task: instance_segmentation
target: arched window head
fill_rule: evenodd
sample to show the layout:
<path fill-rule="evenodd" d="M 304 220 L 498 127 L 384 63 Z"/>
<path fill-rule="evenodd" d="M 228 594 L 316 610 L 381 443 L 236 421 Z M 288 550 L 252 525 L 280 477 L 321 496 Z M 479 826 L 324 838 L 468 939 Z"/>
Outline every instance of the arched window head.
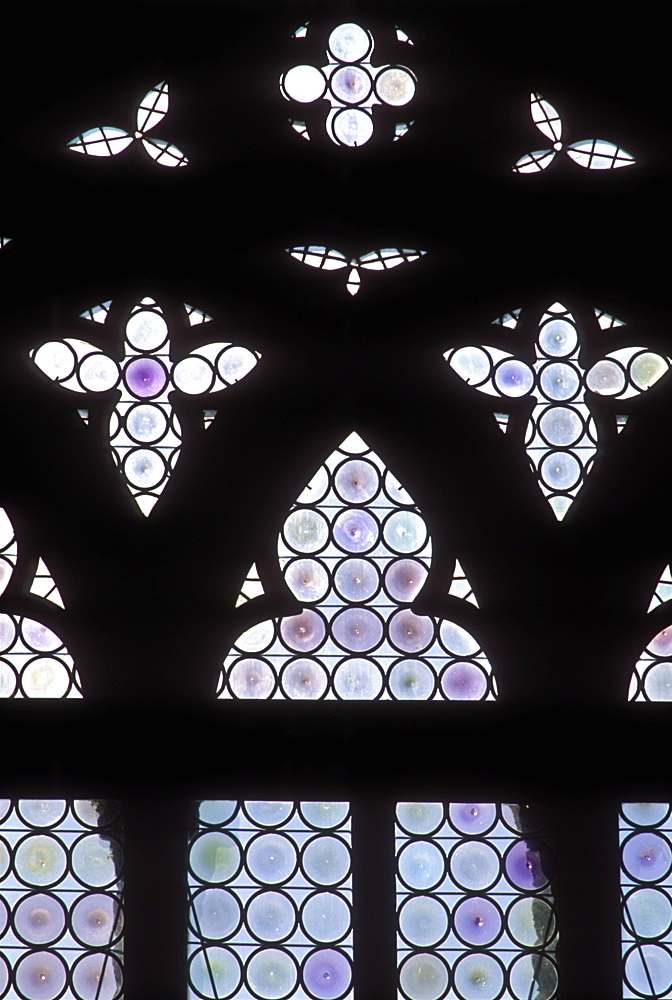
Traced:
<path fill-rule="evenodd" d="M 0 612 L 0 698 L 81 698 L 81 683 L 71 657 L 61 638 L 53 631 L 38 620 L 21 615 Z M 4 601 L 9 607 L 12 596 L 12 579 L 17 561 L 17 545 L 12 524 L 4 509 L 0 508 L 0 594 L 4 594 Z M 30 588 L 38 615 L 46 600 L 63 608 L 63 601 L 43 560 L 39 558 Z"/>
<path fill-rule="evenodd" d="M 670 930 L 672 926 L 672 826 L 670 803 L 622 803 L 619 827 L 621 850 L 622 940 L 624 962 L 623 997 L 663 998 L 672 996 L 672 951 L 670 947 Z"/>
<path fill-rule="evenodd" d="M 332 141 L 338 144 L 351 147 L 361 146 L 368 142 L 374 132 L 373 106 L 385 105 L 395 108 L 406 107 L 414 98 L 416 83 L 415 75 L 403 65 L 372 65 L 374 38 L 369 30 L 355 23 L 343 23 L 334 28 L 327 39 L 326 64 L 321 67 L 305 64 L 293 66 L 282 75 L 280 83 L 281 92 L 288 101 L 307 104 L 324 99 L 330 104 L 326 125 L 327 133 Z M 393 141 L 405 134 L 414 122 L 407 120 L 396 123 Z M 290 118 L 293 128 L 306 139 L 310 138 L 305 122 Z M 309 30 L 307 23 L 294 33 L 295 38 L 305 38 Z M 407 35 L 397 29 L 397 41 L 413 44 Z"/>
<path fill-rule="evenodd" d="M 287 515 L 278 542 L 278 557 L 286 584 L 303 609 L 300 614 L 262 622 L 240 635 L 226 658 L 218 693 L 223 698 L 340 699 L 493 700 L 496 691 L 491 668 L 478 640 L 458 622 L 415 614 L 411 609 L 431 566 L 431 542 L 425 520 L 406 490 L 357 433 L 352 433 L 315 473 Z M 458 563 L 450 596 L 461 598 L 473 617 L 475 598 Z M 258 594 L 261 586 L 254 566 L 242 589 L 241 598 Z"/>
<path fill-rule="evenodd" d="M 112 454 L 128 488 L 145 516 L 150 513 L 177 462 L 181 446 L 181 428 L 171 402 L 174 391 L 192 395 L 205 395 L 225 389 L 246 376 L 258 362 L 260 354 L 240 345 L 217 341 L 203 344 L 178 361 L 173 360 L 169 328 L 162 309 L 152 298 L 145 297 L 133 308 L 125 326 L 121 361 L 114 360 L 115 348 L 107 343 L 111 355 L 90 342 L 69 338 L 44 344 L 31 354 L 36 365 L 53 381 L 76 393 L 100 392 L 117 389 L 117 400 L 109 420 L 109 442 Z M 105 302 L 83 313 L 82 317 L 90 322 L 92 332 L 97 324 L 107 325 L 111 302 Z M 212 320 L 205 313 L 185 304 L 183 308 L 190 327 L 195 328 Z M 206 411 L 206 426 L 212 418 L 212 411 Z"/>
<path fill-rule="evenodd" d="M 587 369 L 583 362 L 584 337 L 588 336 L 565 306 L 556 302 L 545 310 L 535 331 L 534 360 L 531 364 L 523 359 L 531 345 L 518 344 L 516 354 L 496 347 L 461 347 L 447 351 L 443 356 L 463 380 L 482 392 L 501 399 L 527 398 L 534 403 L 524 435 L 524 447 L 541 489 L 559 520 L 564 517 L 582 486 L 599 450 L 598 430 L 591 414 L 591 401 L 596 396 L 608 396 L 620 402 L 633 398 L 646 391 L 669 370 L 670 359 L 642 347 L 623 347 L 608 353 Z M 594 336 L 611 331 L 623 323 L 600 310 L 595 310 Z M 515 310 L 496 321 L 500 334 L 508 330 L 514 332 L 522 321 L 522 310 Z M 628 416 L 617 414 L 614 407 L 613 419 L 620 431 Z M 497 415 L 499 426 L 509 432 L 507 413 Z"/>
<path fill-rule="evenodd" d="M 123 860 L 118 817 L 118 803 L 98 800 L 4 800 L 0 800 L 0 933 L 2 940 L 0 959 L 0 995 L 35 1000 L 50 1000 L 57 997 L 67 1000 L 114 1000 L 122 994 L 123 923 L 122 898 Z"/>
<path fill-rule="evenodd" d="M 77 136 L 68 143 L 68 148 L 72 151 L 96 157 L 109 157 L 122 152 L 134 141 L 139 142 L 147 154 L 158 164 L 170 167 L 185 167 L 188 163 L 187 158 L 178 147 L 166 140 L 147 135 L 164 119 L 169 109 L 169 89 L 166 81 L 159 83 L 143 96 L 137 108 L 135 116 L 135 128 L 132 133 L 115 126 L 104 126 L 92 128 Z"/>
<path fill-rule="evenodd" d="M 529 820 L 526 806 L 486 803 L 403 802 L 397 806 L 396 851 L 397 859 L 398 953 L 400 996 L 408 1000 L 424 1000 L 448 996 L 461 1000 L 473 1000 L 477 997 L 550 1000 L 557 994 L 558 976 L 555 961 L 557 933 L 550 882 L 551 869 L 549 849 Z"/>
<path fill-rule="evenodd" d="M 642 653 L 637 663 L 630 684 L 629 701 L 672 701 L 672 626 L 668 625 L 653 636 Z M 649 613 L 672 599 L 672 574 L 669 564 L 662 573 L 649 607 Z"/>
<path fill-rule="evenodd" d="M 349 1000 L 352 996 L 352 897 L 350 808 L 348 802 L 206 801 L 200 803 L 198 828 L 189 850 L 189 980 L 193 996 L 295 1000 Z"/>
<path fill-rule="evenodd" d="M 539 172 L 548 167 L 556 157 L 564 152 L 574 162 L 583 167 L 594 170 L 609 170 L 634 164 L 634 157 L 611 142 L 599 139 L 585 139 L 567 145 L 563 140 L 563 124 L 560 116 L 555 107 L 537 93 L 532 93 L 530 98 L 532 120 L 544 137 L 552 141 L 552 148 L 535 151 L 525 155 L 518 160 L 513 168 L 514 172 L 523 174 Z"/>

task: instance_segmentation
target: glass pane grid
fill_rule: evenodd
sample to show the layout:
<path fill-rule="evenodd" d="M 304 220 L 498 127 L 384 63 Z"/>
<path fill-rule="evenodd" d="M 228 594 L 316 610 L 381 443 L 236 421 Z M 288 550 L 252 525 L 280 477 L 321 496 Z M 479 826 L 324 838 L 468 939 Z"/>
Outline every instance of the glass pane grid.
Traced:
<path fill-rule="evenodd" d="M 399 803 L 396 828 L 399 995 L 404 1000 L 465 1000 L 511 998 L 518 1000 L 548 1000 L 556 995 L 558 976 L 553 958 L 557 941 L 553 899 L 546 874 L 549 870 L 547 849 L 543 841 L 522 834 L 524 810 L 520 806 L 479 803 Z"/>
<path fill-rule="evenodd" d="M 201 802 L 198 831 L 190 847 L 189 997 L 318 1000 L 336 1000 L 351 997 L 352 919 L 351 841 L 349 803 L 225 802 Z"/>
<path fill-rule="evenodd" d="M 663 998 L 672 996 L 672 822 L 669 803 L 623 803 L 619 823 L 619 840 L 621 847 L 622 949 L 624 964 L 623 998 L 648 997 Z"/>
<path fill-rule="evenodd" d="M 0 802 L 0 995 L 15 1000 L 54 1000 L 62 997 L 66 1000 L 114 1000 L 122 995 L 122 859 L 116 803 L 84 800 L 4 800 Z"/>

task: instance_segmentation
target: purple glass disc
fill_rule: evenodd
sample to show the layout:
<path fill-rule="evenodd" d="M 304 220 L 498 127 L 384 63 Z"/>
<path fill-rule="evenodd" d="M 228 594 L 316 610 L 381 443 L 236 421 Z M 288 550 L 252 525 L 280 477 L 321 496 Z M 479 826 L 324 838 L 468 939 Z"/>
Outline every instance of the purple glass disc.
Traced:
<path fill-rule="evenodd" d="M 322 949 L 311 954 L 306 961 L 303 968 L 303 978 L 307 992 L 320 1000 L 334 1000 L 344 994 L 350 985 L 351 977 L 351 967 L 346 957 L 339 951 L 332 949 Z"/>
<path fill-rule="evenodd" d="M 15 928 L 23 939 L 33 944 L 46 944 L 57 940 L 64 930 L 66 923 L 66 915 L 62 904 L 55 897 L 42 893 L 37 893 L 24 897 L 16 908 L 14 916 Z"/>
<path fill-rule="evenodd" d="M 547 884 L 549 880 L 542 866 L 542 857 L 539 843 L 532 841 L 521 840 L 514 844 L 507 854 L 505 860 L 506 874 L 510 881 L 516 886 L 524 890 L 531 891 L 541 888 Z"/>
<path fill-rule="evenodd" d="M 648 645 L 648 649 L 656 656 L 668 656 L 672 655 L 672 628 L 666 627 L 655 636 Z"/>
<path fill-rule="evenodd" d="M 459 904 L 453 915 L 454 926 L 456 931 L 464 941 L 471 945 L 482 946 L 490 943 L 496 939 L 500 933 L 502 924 L 501 916 L 496 906 L 488 899 L 481 897 L 467 898 Z"/>
<path fill-rule="evenodd" d="M 334 538 L 339 547 L 349 552 L 360 553 L 370 550 L 378 539 L 379 527 L 375 519 L 366 510 L 350 509 L 341 513 L 334 522 L 333 529 Z"/>
<path fill-rule="evenodd" d="M 379 618 L 370 610 L 354 607 L 341 611 L 334 619 L 332 623 L 332 630 L 334 638 L 344 649 L 354 652 L 361 652 L 370 650 L 379 644 L 383 636 L 383 627 Z"/>
<path fill-rule="evenodd" d="M 324 621 L 315 611 L 305 610 L 302 614 L 282 619 L 280 629 L 282 638 L 288 647 L 299 652 L 314 650 L 322 643 L 325 635 L 325 628 Z"/>
<path fill-rule="evenodd" d="M 417 653 L 427 648 L 432 642 L 434 638 L 434 622 L 430 617 L 416 615 L 408 609 L 403 609 L 396 613 L 389 622 L 389 634 L 391 642 L 402 652 Z"/>
<path fill-rule="evenodd" d="M 129 363 L 125 369 L 125 380 L 130 392 L 139 397 L 148 398 L 158 395 L 164 389 L 167 379 L 165 369 L 156 359 L 142 357 Z"/>
<path fill-rule="evenodd" d="M 648 881 L 657 881 L 669 871 L 672 860 L 672 852 L 669 844 L 663 837 L 648 831 L 631 837 L 625 844 L 623 848 L 623 864 L 630 875 L 637 880 Z"/>
<path fill-rule="evenodd" d="M 451 803 L 449 809 L 450 822 L 461 832 L 472 835 L 478 835 L 489 829 L 494 824 L 496 817 L 496 806 L 491 803 Z"/>
<path fill-rule="evenodd" d="M 392 598 L 403 603 L 409 603 L 413 601 L 424 583 L 427 576 L 427 569 L 418 561 L 411 559 L 400 559 L 390 565 L 385 574 L 385 585 Z"/>
<path fill-rule="evenodd" d="M 459 661 L 452 664 L 445 670 L 441 679 L 441 686 L 446 698 L 453 700 L 481 700 L 487 693 L 487 681 L 483 672 L 476 664 L 464 661 Z"/>

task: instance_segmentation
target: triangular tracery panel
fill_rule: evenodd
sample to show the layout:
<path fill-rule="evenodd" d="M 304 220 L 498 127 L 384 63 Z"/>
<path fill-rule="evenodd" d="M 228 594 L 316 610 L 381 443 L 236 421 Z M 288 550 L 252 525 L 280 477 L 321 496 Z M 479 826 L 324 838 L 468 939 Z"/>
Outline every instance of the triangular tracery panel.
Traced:
<path fill-rule="evenodd" d="M 241 634 L 225 659 L 218 697 L 248 699 L 407 699 L 492 700 L 496 693 L 491 667 L 477 639 L 456 622 L 414 614 L 410 607 L 425 582 L 431 563 L 431 544 L 426 523 L 408 493 L 359 435 L 353 432 L 317 471 L 290 510 L 278 540 L 278 555 L 287 585 L 303 608 L 301 614 L 264 621 Z M 459 567 L 450 593 L 474 604 L 472 589 Z M 244 601 L 256 581 L 256 570 L 245 581 L 241 597 Z"/>

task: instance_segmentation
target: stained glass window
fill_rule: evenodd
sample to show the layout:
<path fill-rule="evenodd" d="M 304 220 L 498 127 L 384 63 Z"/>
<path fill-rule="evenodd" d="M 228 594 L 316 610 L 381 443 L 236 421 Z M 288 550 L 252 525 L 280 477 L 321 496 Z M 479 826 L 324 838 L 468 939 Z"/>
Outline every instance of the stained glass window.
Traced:
<path fill-rule="evenodd" d="M 329 1000 L 351 997 L 352 929 L 351 842 L 349 804 L 344 802 L 228 801 L 205 801 L 200 804 L 198 830 L 190 846 L 189 975 L 190 997 Z"/>
<path fill-rule="evenodd" d="M 472 803 L 405 802 L 397 805 L 397 861 L 398 949 L 400 996 L 412 1000 L 466 1000 L 506 998 L 548 1000 L 556 995 L 558 977 L 555 956 L 557 937 L 548 847 L 528 820 L 526 806 Z"/>
<path fill-rule="evenodd" d="M 431 543 L 426 522 L 405 488 L 359 435 L 354 431 L 314 474 L 286 518 L 278 542 L 278 555 L 286 584 L 303 608 L 301 614 L 261 622 L 239 636 L 225 661 L 218 696 L 228 698 L 340 699 L 344 700 L 397 699 L 491 700 L 496 696 L 491 666 L 477 638 L 458 622 L 417 614 L 411 609 L 424 583 L 431 564 Z M 459 566 L 451 593 L 473 604 L 475 600 Z M 255 566 L 242 592 L 246 594 L 258 579 Z"/>
<path fill-rule="evenodd" d="M 191 799 L 349 800 L 353 819 L 352 970 L 358 1000 L 390 1000 L 397 992 L 393 821 L 385 814 L 388 847 L 373 817 L 358 843 L 356 818 L 369 799 L 456 803 L 476 791 L 488 803 L 549 799 L 558 870 L 553 881 L 560 987 L 570 997 L 612 1000 L 622 992 L 618 830 L 614 806 L 642 787 L 654 801 L 669 801 L 669 705 L 650 701 L 666 686 L 665 607 L 642 614 L 672 555 L 669 511 L 671 418 L 669 376 L 631 398 L 587 385 L 590 368 L 627 346 L 671 358 L 666 209 L 671 161 L 667 34 L 641 5 L 616 18 L 575 5 L 484 4 L 282 4 L 266 2 L 115 4 L 102 2 L 93 21 L 17 4 L 4 53 L 5 101 L 0 142 L 5 194 L 3 231 L 15 239 L 1 251 L 0 496 L 14 523 L 19 552 L 0 613 L 42 624 L 62 640 L 81 674 L 85 698 L 3 698 L 0 707 L 5 795 L 119 795 L 135 813 L 124 844 L 128 868 L 125 991 L 128 998 L 187 995 L 187 844 Z M 408 491 L 431 533 L 432 553 L 344 553 L 334 539 L 336 511 L 379 509 L 340 500 L 324 513 L 335 555 L 325 563 L 331 596 L 291 603 L 291 566 L 324 554 L 273 548 L 301 486 L 354 426 Z M 220 669 L 240 633 L 259 619 L 271 620 L 278 646 L 234 655 L 271 663 L 274 704 L 245 701 L 230 696 L 213 703 Z M 171 381 L 179 363 L 208 343 L 230 343 L 264 355 L 242 386 L 189 395 Z M 125 328 L 137 306 L 167 323 L 171 349 L 142 355 L 165 366 L 167 396 L 133 397 L 121 373 L 133 362 Z M 512 356 L 489 361 L 493 387 L 500 360 L 525 363 L 538 381 L 521 397 L 477 392 L 438 356 L 448 349 L 485 345 Z M 93 345 L 93 355 L 71 353 L 74 381 L 103 353 L 116 364 L 120 381 L 103 392 L 67 390 L 29 361 L 28 350 L 68 339 Z M 389 641 L 391 619 L 402 611 L 460 625 L 479 649 L 441 653 L 400 651 Z M 338 614 L 353 607 L 378 615 L 392 659 L 341 649 L 331 631 Z M 387 704 L 341 705 L 333 679 L 343 660 L 373 661 Z M 500 694 L 497 703 L 450 704 L 441 679 L 452 660 L 474 665 L 494 696 L 494 681 L 480 653 L 491 663 Z M 336 566 L 351 556 L 376 567 L 387 606 L 339 597 Z M 536 357 L 542 317 L 558 300 L 578 338 L 579 356 Z M 536 361 L 580 367 L 583 400 L 545 398 Z M 282 643 L 281 622 L 314 611 L 326 626 L 323 646 L 301 653 Z M 393 599 L 384 587 L 388 567 L 405 559 L 424 565 L 428 583 L 412 602 Z M 293 701 L 284 691 L 289 665 L 303 659 L 328 683 L 320 704 Z M 294 66 L 310 66 L 324 90 L 314 101 L 285 100 L 279 82 Z M 360 59 L 345 62 L 328 44 L 334 28 L 356 22 L 371 46 Z M 376 91 L 379 72 L 389 69 L 415 90 L 407 104 L 386 103 Z M 126 475 L 135 448 L 169 476 L 134 486 Z M 396 661 L 417 661 L 397 690 L 421 695 L 427 677 L 434 704 L 393 694 Z M 560 475 L 565 454 L 579 464 L 580 486 L 541 482 L 541 470 Z M 135 406 L 151 405 L 148 440 L 127 434 Z M 627 682 L 640 659 L 639 701 L 626 706 Z M 627 385 L 637 388 L 637 355 L 619 362 Z M 192 325 L 182 302 L 193 303 L 213 320 Z M 554 495 L 572 506 L 560 523 L 548 501 Z M 460 954 L 443 958 L 451 991 Z M 285 248 L 326 260 L 321 268 L 291 257 Z M 491 318 L 520 305 L 519 317 L 492 327 Z M 112 299 L 101 324 L 88 311 Z M 544 419 L 543 403 L 572 411 Z M 435 947 L 407 943 L 407 955 Z M 628 322 L 619 327 L 592 306 Z M 11 670 L 21 692 L 21 664 Z"/>
<path fill-rule="evenodd" d="M 622 856 L 621 873 L 622 907 L 622 941 L 624 961 L 623 998 L 663 998 L 672 996 L 672 826 L 670 803 L 624 803 L 621 808 L 619 831 Z"/>
<path fill-rule="evenodd" d="M 117 804 L 108 800 L 0 800 L 0 994 L 19 1000 L 112 1000 L 122 995 L 123 863 Z"/>

